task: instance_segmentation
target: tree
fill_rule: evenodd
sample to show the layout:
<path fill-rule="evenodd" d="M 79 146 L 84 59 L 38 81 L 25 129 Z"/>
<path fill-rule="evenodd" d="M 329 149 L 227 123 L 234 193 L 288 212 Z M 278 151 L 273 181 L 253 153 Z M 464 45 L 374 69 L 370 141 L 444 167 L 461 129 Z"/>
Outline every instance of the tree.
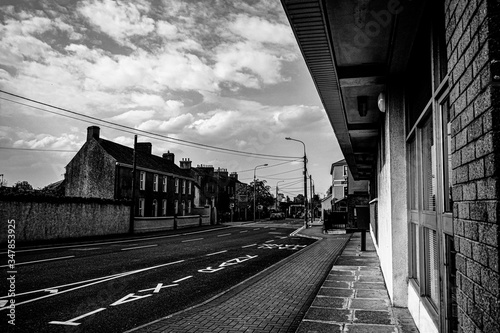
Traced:
<path fill-rule="evenodd" d="M 24 181 L 19 181 L 14 184 L 13 189 L 17 191 L 28 192 L 33 191 L 33 188 L 31 184 L 28 183 L 30 182 Z"/>
<path fill-rule="evenodd" d="M 256 180 L 255 193 L 256 201 L 256 205 L 271 206 L 274 204 L 274 199 L 270 192 L 270 186 L 266 185 L 267 182 L 265 180 L 259 181 L 261 180 Z M 253 204 L 254 192 L 254 182 L 252 182 L 247 186 L 240 186 L 237 192 L 240 195 L 247 195 L 248 201 Z"/>

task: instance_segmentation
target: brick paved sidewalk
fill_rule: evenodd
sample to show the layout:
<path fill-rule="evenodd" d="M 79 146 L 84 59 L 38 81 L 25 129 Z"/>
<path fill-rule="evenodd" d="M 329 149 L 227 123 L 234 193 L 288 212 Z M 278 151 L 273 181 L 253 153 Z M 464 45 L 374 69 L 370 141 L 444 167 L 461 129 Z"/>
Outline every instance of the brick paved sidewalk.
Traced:
<path fill-rule="evenodd" d="M 288 258 L 282 264 L 277 264 L 275 269 L 267 272 L 257 281 L 251 281 L 242 288 L 235 288 L 213 301 L 185 312 L 152 323 L 130 331 L 137 332 L 249 332 L 258 333 L 283 332 L 294 332 L 298 327 L 303 317 L 335 259 L 349 240 L 350 235 L 329 235 L 321 240 Z M 307 234 L 311 235 L 315 232 L 321 236 L 320 228 Z"/>

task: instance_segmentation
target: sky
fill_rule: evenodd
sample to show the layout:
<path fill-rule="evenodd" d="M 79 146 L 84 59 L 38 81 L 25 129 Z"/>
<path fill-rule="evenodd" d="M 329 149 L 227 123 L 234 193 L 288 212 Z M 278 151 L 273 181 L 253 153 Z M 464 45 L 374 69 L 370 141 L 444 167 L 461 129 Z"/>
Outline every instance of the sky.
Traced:
<path fill-rule="evenodd" d="M 40 188 L 64 178 L 65 167 L 85 142 L 87 126 L 98 125 L 101 129 L 101 137 L 132 148 L 135 128 L 139 142 L 151 142 L 156 156 L 168 151 L 175 153 L 176 162 L 188 157 L 194 165 L 211 165 L 236 172 L 242 182 L 251 183 L 255 170 L 257 178 L 266 180 L 273 190 L 278 183 L 281 192 L 291 197 L 303 192 L 303 144 L 284 139 L 290 137 L 304 142 L 308 159 L 308 172 L 313 178 L 315 192 L 323 196 L 331 184 L 330 165 L 343 158 L 336 139 L 279 0 L 244 1 L 170 0 L 157 1 L 73 0 L 0 0 L 0 90 L 20 97 L 0 92 L 0 172 L 10 187 L 19 181 L 27 181 L 35 188 Z M 244 153 L 224 152 L 210 147 L 218 147 Z M 267 163 L 268 167 L 256 167 Z"/>

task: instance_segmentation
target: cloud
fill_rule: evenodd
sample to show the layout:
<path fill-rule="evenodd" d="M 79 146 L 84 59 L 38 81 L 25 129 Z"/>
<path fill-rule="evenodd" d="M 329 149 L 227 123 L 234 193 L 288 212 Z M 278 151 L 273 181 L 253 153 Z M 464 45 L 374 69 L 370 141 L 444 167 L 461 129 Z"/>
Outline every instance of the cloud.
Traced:
<path fill-rule="evenodd" d="M 245 14 L 238 14 L 235 20 L 228 24 L 229 30 L 238 35 L 250 41 L 265 43 L 270 43 L 288 45 L 294 44 L 295 40 L 291 31 L 290 27 L 283 24 L 271 22 L 265 19 L 258 17 L 252 17 Z"/>
<path fill-rule="evenodd" d="M 178 133 L 182 131 L 185 127 L 192 123 L 194 119 L 193 115 L 186 113 L 188 114 L 183 114 L 176 117 L 173 117 L 168 120 L 164 121 L 156 120 L 149 120 L 137 126 L 138 129 L 146 131 L 165 133 L 169 134 L 170 133 Z"/>
<path fill-rule="evenodd" d="M 110 0 L 105 0 L 101 2 L 97 1 L 84 1 L 78 10 L 90 23 L 98 28 L 103 32 L 111 37 L 117 42 L 123 45 L 134 46 L 128 39 L 133 36 L 145 36 L 155 30 L 155 23 L 153 19 L 143 14 L 149 10 L 148 6 L 143 3 L 121 3 Z"/>
<path fill-rule="evenodd" d="M 155 110 L 131 110 L 133 111 L 128 111 L 119 115 L 109 118 L 109 121 L 117 122 L 121 124 L 136 124 L 144 121 L 145 120 L 153 118 L 155 114 Z"/>

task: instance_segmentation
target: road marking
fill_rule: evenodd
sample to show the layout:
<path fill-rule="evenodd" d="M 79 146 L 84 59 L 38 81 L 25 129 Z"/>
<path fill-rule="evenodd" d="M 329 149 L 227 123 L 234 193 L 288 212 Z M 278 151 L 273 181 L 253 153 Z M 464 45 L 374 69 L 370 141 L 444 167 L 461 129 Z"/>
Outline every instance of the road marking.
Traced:
<path fill-rule="evenodd" d="M 247 230 L 243 230 L 245 231 L 240 231 L 240 233 L 247 233 L 249 231 Z"/>
<path fill-rule="evenodd" d="M 205 256 L 211 256 L 227 252 L 227 250 L 223 250 L 223 251 L 216 252 L 214 253 L 208 254 Z"/>
<path fill-rule="evenodd" d="M 52 294 L 57 293 L 58 291 L 58 289 L 52 288 L 48 289 L 43 290 Z"/>
<path fill-rule="evenodd" d="M 32 299 L 22 302 L 16 303 L 16 306 L 32 302 L 50 297 L 57 295 L 61 295 L 61 294 L 80 289 L 86 287 L 105 282 L 122 277 L 128 276 L 134 274 L 135 274 L 149 270 L 184 262 L 186 260 L 180 260 L 173 262 L 167 263 L 145 268 L 132 271 L 116 274 L 86 281 L 78 282 L 80 283 L 91 282 L 89 281 L 97 280 L 97 281 L 62 291 L 52 294 L 45 295 L 37 298 Z M 10 308 L 5 306 L 0 308 L 0 311 L 5 310 Z M 78 284 L 79 283 L 74 283 L 71 285 Z M 40 290 L 45 290 L 44 288 Z"/>
<path fill-rule="evenodd" d="M 137 292 L 153 291 L 153 293 L 159 293 L 161 289 L 166 288 L 177 286 L 178 286 L 178 284 L 174 284 L 163 286 L 163 283 L 158 283 L 156 287 L 152 288 L 151 288 L 140 290 Z"/>
<path fill-rule="evenodd" d="M 76 249 L 72 249 L 70 250 L 77 251 L 88 251 L 100 249 L 101 248 L 96 247 L 94 248 L 86 248 Z"/>
<path fill-rule="evenodd" d="M 51 261 L 66 259 L 76 257 L 74 256 L 64 256 L 66 257 L 61 257 L 45 259 L 34 261 L 25 262 L 21 263 L 16 263 L 16 266 L 24 265 L 29 264 L 42 262 Z M 6 267 L 9 265 L 2 265 L 1 267 Z"/>
<path fill-rule="evenodd" d="M 152 245 L 147 245 L 135 247 L 125 248 L 120 249 L 122 250 L 122 251 L 135 249 L 146 248 L 150 247 L 154 247 L 158 246 L 158 244 L 154 244 Z"/>
<path fill-rule="evenodd" d="M 191 278 L 194 276 L 188 276 L 183 278 L 182 278 L 175 281 L 173 281 L 173 283 L 177 283 Z"/>
<path fill-rule="evenodd" d="M 226 234 L 217 235 L 217 237 L 222 237 L 227 236 L 232 234 L 230 233 Z"/>
<path fill-rule="evenodd" d="M 253 246 L 257 245 L 255 242 L 254 244 L 246 245 L 247 246 L 242 246 L 242 248 L 252 247 Z"/>
<path fill-rule="evenodd" d="M 264 243 L 267 243 L 274 242 L 274 240 L 269 240 Z"/>
<path fill-rule="evenodd" d="M 117 301 L 111 304 L 110 305 L 110 306 L 114 306 L 119 305 L 130 302 L 145 298 L 151 296 L 152 296 L 152 294 L 142 295 L 144 296 L 136 295 L 133 293 L 131 293 L 123 297 Z"/>
<path fill-rule="evenodd" d="M 22 250 L 20 249 L 16 249 L 16 253 L 26 252 L 41 251 L 55 249 L 71 248 L 80 247 L 84 247 L 90 245 L 94 246 L 97 245 L 108 245 L 122 243 L 152 240 L 154 239 L 171 238 L 190 235 L 194 234 L 210 232 L 214 231 L 219 231 L 225 229 L 230 229 L 235 227 L 229 226 L 227 227 L 223 227 L 215 229 L 204 230 L 186 233 L 173 235 L 159 236 L 146 238 L 136 239 L 129 239 L 116 241 L 106 242 L 91 243 L 74 245 L 60 246 L 42 248 L 26 249 Z M 8 252 L 6 251 L 4 252 L 0 252 L 0 254 L 4 254 Z"/>
<path fill-rule="evenodd" d="M 260 228 L 254 228 L 256 229 L 252 229 L 255 230 L 260 230 Z"/>
<path fill-rule="evenodd" d="M 182 243 L 196 241 L 205 239 L 203 238 L 196 238 L 198 239 L 194 239 L 186 240 L 182 241 Z"/>
<path fill-rule="evenodd" d="M 107 308 L 99 308 L 99 309 L 92 311 L 83 315 L 79 316 L 67 321 L 52 321 L 48 323 L 51 324 L 55 324 L 73 326 L 77 326 L 81 324 L 76 322 L 76 321 L 83 318 L 91 315 L 104 310 Z"/>

